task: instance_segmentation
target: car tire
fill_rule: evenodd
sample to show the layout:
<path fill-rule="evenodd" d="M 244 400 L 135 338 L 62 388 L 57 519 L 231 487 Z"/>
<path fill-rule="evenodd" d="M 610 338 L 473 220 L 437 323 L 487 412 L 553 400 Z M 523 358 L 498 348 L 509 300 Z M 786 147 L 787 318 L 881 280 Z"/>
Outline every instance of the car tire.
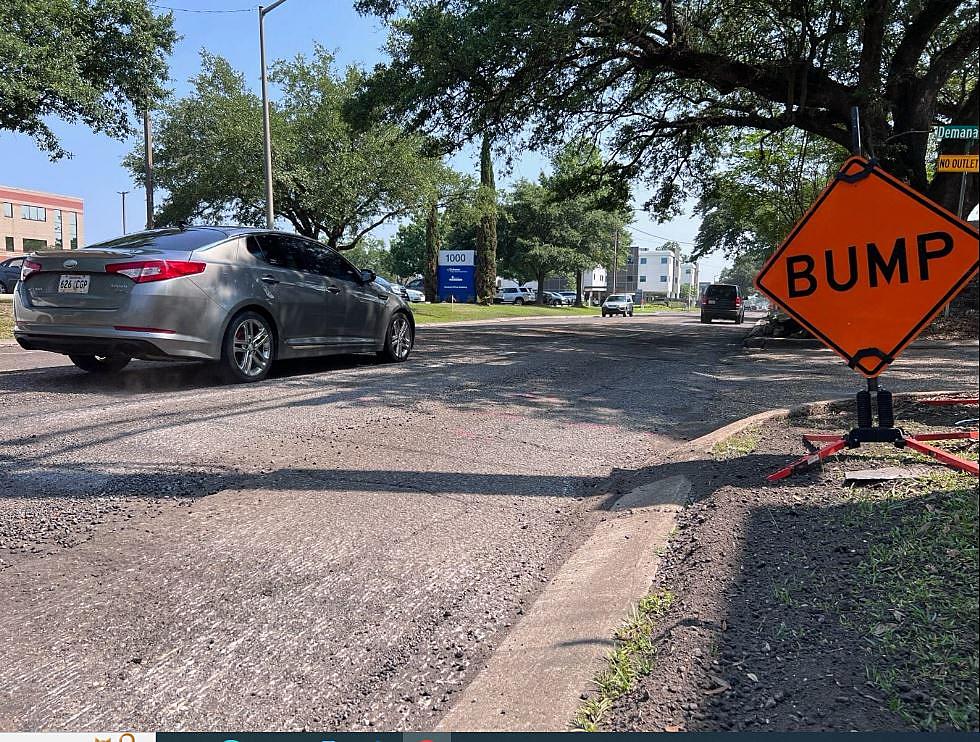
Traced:
<path fill-rule="evenodd" d="M 384 348 L 377 354 L 381 359 L 390 362 L 403 362 L 407 360 L 414 345 L 414 329 L 410 320 L 404 312 L 395 312 L 389 321 L 386 332 Z"/>
<path fill-rule="evenodd" d="M 513 303 L 515 306 L 519 306 L 523 305 L 524 301 L 520 298 L 516 298 Z"/>
<path fill-rule="evenodd" d="M 131 357 L 121 354 L 115 354 L 106 356 L 83 354 L 69 354 L 69 359 L 79 368 L 87 372 L 95 374 L 106 374 L 115 373 L 123 369 L 130 362 Z"/>
<path fill-rule="evenodd" d="M 271 323 L 265 316 L 254 311 L 244 311 L 233 317 L 226 330 L 222 346 L 221 370 L 224 377 L 234 383 L 248 383 L 260 381 L 267 377 L 275 359 L 276 337 Z"/>
<path fill-rule="evenodd" d="M 8 292 L 8 290 L 6 284 L 2 281 L 0 281 L 0 294 L 3 294 L 12 293 L 12 291 Z"/>
<path fill-rule="evenodd" d="M 736 324 L 743 324 L 744 320 L 744 314 L 740 314 L 737 318 L 736 320 Z"/>
<path fill-rule="evenodd" d="M 704 315 L 701 315 L 700 320 L 701 323 L 706 324 L 710 324 L 711 322 L 711 318 Z"/>

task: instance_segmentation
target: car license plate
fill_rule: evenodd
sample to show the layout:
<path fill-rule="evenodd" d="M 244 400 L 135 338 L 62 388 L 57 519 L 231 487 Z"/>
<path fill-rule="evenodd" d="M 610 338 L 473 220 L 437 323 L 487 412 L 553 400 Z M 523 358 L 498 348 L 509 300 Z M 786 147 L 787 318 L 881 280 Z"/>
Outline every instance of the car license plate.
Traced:
<path fill-rule="evenodd" d="M 707 304 L 714 304 L 716 303 L 715 300 L 709 299 L 708 301 L 707 299 Z"/>
<path fill-rule="evenodd" d="M 86 294 L 89 292 L 90 280 L 90 275 L 61 275 L 59 279 L 58 288 L 58 293 L 67 294 Z"/>

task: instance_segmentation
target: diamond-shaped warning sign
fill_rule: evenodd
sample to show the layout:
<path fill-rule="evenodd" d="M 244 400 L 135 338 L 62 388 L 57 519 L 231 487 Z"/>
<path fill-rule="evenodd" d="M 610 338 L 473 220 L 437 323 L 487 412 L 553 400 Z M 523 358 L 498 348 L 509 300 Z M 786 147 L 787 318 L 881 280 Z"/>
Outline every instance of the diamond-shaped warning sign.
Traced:
<path fill-rule="evenodd" d="M 868 377 L 878 376 L 977 272 L 980 259 L 980 235 L 976 229 L 861 157 L 851 157 L 759 273 L 755 286 L 842 357 L 853 368 Z"/>

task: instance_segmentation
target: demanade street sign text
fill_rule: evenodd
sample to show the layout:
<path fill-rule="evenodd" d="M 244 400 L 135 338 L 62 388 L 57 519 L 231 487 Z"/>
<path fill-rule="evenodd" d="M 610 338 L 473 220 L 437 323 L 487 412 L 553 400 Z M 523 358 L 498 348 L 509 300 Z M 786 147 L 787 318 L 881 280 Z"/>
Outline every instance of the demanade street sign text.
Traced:
<path fill-rule="evenodd" d="M 941 125 L 934 128 L 934 132 L 939 139 L 978 139 L 978 125 Z"/>
<path fill-rule="evenodd" d="M 869 378 L 878 376 L 977 272 L 980 255 L 980 232 L 864 158 L 852 156 L 762 268 L 756 279 L 757 288 L 844 358 L 852 368 Z"/>

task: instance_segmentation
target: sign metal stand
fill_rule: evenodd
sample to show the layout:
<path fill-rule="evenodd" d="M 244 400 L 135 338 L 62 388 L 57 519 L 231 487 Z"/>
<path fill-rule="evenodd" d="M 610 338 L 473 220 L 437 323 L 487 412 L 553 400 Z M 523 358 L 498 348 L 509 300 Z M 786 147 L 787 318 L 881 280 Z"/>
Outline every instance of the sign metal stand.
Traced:
<path fill-rule="evenodd" d="M 767 481 L 778 481 L 802 471 L 845 449 L 854 449 L 868 443 L 889 443 L 899 448 L 909 448 L 931 457 L 949 467 L 980 477 L 978 462 L 961 458 L 929 444 L 929 441 L 946 440 L 978 440 L 978 430 L 970 430 L 908 435 L 895 423 L 892 393 L 880 386 L 878 375 L 867 377 L 867 389 L 856 394 L 857 426 L 846 434 L 805 434 L 803 439 L 808 445 L 822 443 L 826 445 L 769 475 Z M 851 113 L 852 149 L 855 155 L 861 155 L 860 117 L 858 107 L 853 107 Z M 841 173 L 837 177 L 849 183 L 853 183 L 869 176 L 875 164 L 873 157 L 864 169 L 849 174 Z M 865 348 L 851 358 L 851 364 L 854 368 L 862 358 L 870 356 L 881 357 L 882 362 L 889 363 L 893 360 L 874 348 Z M 874 419 L 875 407 L 877 411 L 877 425 Z"/>

